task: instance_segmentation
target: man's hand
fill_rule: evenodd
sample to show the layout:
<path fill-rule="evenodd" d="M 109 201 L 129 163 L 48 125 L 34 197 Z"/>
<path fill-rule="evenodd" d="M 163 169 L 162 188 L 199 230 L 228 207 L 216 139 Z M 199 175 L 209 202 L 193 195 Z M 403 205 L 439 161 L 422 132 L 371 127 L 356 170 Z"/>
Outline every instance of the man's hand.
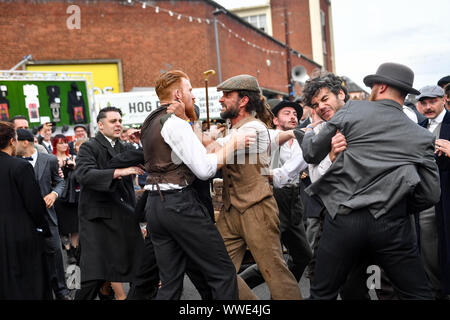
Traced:
<path fill-rule="evenodd" d="M 47 209 L 48 208 L 51 208 L 54 204 L 55 200 L 56 202 L 57 197 L 56 193 L 52 192 L 48 194 L 43 198 L 46 204 Z"/>
<path fill-rule="evenodd" d="M 256 130 L 252 129 L 248 129 L 237 132 L 236 132 L 232 134 L 232 139 L 234 139 L 236 147 L 236 150 L 243 149 L 250 147 L 256 140 Z"/>
<path fill-rule="evenodd" d="M 186 116 L 185 111 L 185 104 L 181 101 L 178 100 L 170 102 L 170 104 L 167 108 L 167 112 L 169 113 L 173 113 L 178 117 L 182 119 L 186 120 L 190 119 Z"/>
<path fill-rule="evenodd" d="M 329 155 L 331 161 L 334 162 L 338 154 L 347 149 L 347 143 L 344 135 L 338 131 L 334 137 L 332 139 L 331 143 L 332 149 Z"/>
<path fill-rule="evenodd" d="M 121 179 L 122 177 L 135 174 L 136 175 L 140 175 L 144 174 L 144 170 L 139 167 L 135 166 L 130 167 L 126 168 L 115 169 L 114 174 L 114 179 Z"/>
<path fill-rule="evenodd" d="M 440 156 L 443 154 L 444 154 L 448 157 L 450 157 L 450 142 L 449 140 L 441 139 L 437 139 L 435 143 L 436 150 L 435 153 L 437 153 L 439 157 Z"/>
<path fill-rule="evenodd" d="M 128 136 L 128 140 L 132 143 L 140 144 L 140 130 L 132 128 L 128 130 L 129 135 Z"/>

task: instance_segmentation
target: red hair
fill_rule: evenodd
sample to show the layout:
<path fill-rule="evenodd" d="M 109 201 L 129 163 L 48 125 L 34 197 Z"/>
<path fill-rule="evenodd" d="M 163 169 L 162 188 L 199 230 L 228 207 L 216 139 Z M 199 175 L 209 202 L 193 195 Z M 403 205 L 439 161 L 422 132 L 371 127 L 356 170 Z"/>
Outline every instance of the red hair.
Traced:
<path fill-rule="evenodd" d="M 57 152 L 57 144 L 61 141 L 68 143 L 68 142 L 67 138 L 63 135 L 61 134 L 57 134 L 52 140 L 52 146 L 53 150 L 52 152 L 55 156 Z M 69 156 L 69 147 L 67 147 L 66 151 L 66 155 Z"/>

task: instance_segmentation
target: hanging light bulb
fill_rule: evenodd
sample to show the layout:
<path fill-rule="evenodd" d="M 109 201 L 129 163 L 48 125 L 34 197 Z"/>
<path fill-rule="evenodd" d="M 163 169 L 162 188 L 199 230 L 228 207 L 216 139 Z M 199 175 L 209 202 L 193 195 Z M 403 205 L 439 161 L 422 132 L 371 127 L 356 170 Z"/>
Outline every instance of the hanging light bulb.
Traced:
<path fill-rule="evenodd" d="M 146 2 L 143 2 L 142 7 L 144 10 L 146 7 Z"/>
<path fill-rule="evenodd" d="M 159 7 L 156 7 L 155 10 L 156 13 L 159 13 Z"/>

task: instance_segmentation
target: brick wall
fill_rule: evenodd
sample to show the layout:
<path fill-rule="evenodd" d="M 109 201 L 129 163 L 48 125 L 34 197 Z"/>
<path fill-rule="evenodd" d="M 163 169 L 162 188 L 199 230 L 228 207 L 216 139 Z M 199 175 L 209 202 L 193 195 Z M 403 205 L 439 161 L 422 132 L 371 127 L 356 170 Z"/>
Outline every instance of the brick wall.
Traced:
<path fill-rule="evenodd" d="M 162 12 L 156 13 L 150 6 L 144 9 L 138 3 L 133 6 L 122 5 L 119 1 L 97 2 L 74 1 L 70 2 L 54 1 L 43 3 L 31 3 L 27 1 L 0 2 L 0 11 L 2 15 L 0 26 L 4 45 L 0 57 L 0 69 L 9 69 L 28 54 L 32 54 L 35 61 L 54 60 L 121 59 L 122 65 L 124 90 L 128 91 L 134 87 L 145 87 L 152 86 L 160 71 L 179 68 L 187 72 L 194 87 L 204 87 L 203 72 L 209 69 L 217 69 L 217 65 L 213 19 L 214 8 L 208 1 L 198 1 L 157 1 L 151 2 L 163 8 L 189 16 L 210 19 L 211 23 L 190 22 Z M 261 86 L 274 90 L 287 92 L 286 56 L 265 53 L 232 36 L 227 29 L 218 25 L 223 80 L 236 74 L 247 73 L 258 77 Z M 219 14 L 218 19 L 227 27 L 260 47 L 281 52 L 285 47 L 225 14 Z M 81 29 L 68 30 L 66 21 L 70 15 L 65 12 L 70 4 L 77 4 L 81 10 Z M 209 78 L 211 86 L 218 85 L 218 74 Z M 310 70 L 316 66 L 305 60 L 303 64 Z M 271 65 L 267 66 L 267 60 L 271 60 Z"/>

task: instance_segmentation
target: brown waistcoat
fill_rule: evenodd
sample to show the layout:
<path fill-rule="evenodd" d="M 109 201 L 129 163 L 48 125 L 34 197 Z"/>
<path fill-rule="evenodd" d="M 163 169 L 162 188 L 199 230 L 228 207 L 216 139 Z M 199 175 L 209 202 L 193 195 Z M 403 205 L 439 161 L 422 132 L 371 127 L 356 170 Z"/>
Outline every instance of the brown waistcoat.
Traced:
<path fill-rule="evenodd" d="M 269 197 L 273 196 L 272 190 L 269 184 L 268 176 L 262 174 L 268 172 L 270 160 L 269 154 L 268 153 L 259 154 L 256 158 L 256 164 L 250 164 L 255 162 L 254 154 L 251 162 L 249 154 L 245 154 L 245 164 L 240 164 L 236 155 L 235 155 L 232 163 L 227 165 L 222 168 L 223 176 L 223 199 L 225 210 L 229 210 L 231 206 L 235 207 L 241 214 L 252 206 Z M 250 121 L 260 121 L 253 117 L 247 117 L 236 124 L 233 128 L 238 129 Z"/>
<path fill-rule="evenodd" d="M 145 167 L 148 173 L 146 184 L 164 184 L 168 183 L 186 186 L 192 183 L 195 179 L 194 175 L 184 163 L 176 164 L 172 161 L 172 148 L 166 143 L 161 135 L 163 117 L 167 117 L 167 106 L 162 106 L 150 114 L 144 122 L 141 131 L 141 138 L 143 147 L 145 163 Z"/>

